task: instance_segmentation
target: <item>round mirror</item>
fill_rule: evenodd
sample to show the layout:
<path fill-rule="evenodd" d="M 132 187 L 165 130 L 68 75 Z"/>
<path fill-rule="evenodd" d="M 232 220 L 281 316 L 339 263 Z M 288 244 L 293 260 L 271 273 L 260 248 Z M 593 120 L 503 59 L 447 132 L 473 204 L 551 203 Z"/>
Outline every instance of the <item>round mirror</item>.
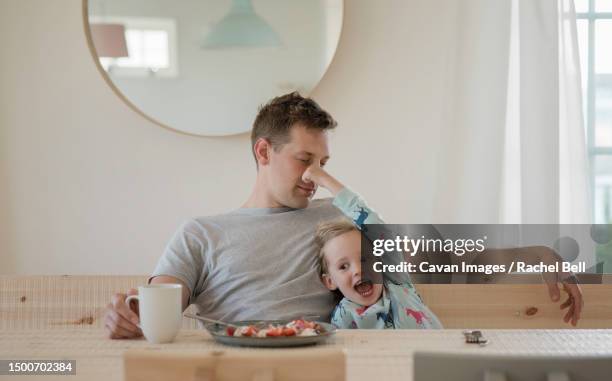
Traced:
<path fill-rule="evenodd" d="M 322 78 L 334 55 L 342 28 L 343 0 L 82 0 L 87 34 L 92 53 L 109 85 L 135 110 L 159 125 L 189 134 L 212 136 L 237 134 L 249 131 L 259 106 L 273 97 L 293 91 L 308 95 Z"/>

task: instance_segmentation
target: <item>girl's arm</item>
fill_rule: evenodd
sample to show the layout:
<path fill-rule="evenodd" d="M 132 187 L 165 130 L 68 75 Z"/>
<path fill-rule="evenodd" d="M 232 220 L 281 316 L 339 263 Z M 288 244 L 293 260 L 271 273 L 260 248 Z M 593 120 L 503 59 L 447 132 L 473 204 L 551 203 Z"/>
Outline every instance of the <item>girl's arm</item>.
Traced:
<path fill-rule="evenodd" d="M 383 220 L 376 212 L 369 208 L 363 199 L 346 187 L 342 183 L 327 172 L 321 166 L 313 164 L 303 173 L 302 180 L 307 183 L 313 183 L 326 189 L 334 196 L 333 205 L 342 211 L 347 217 L 351 218 L 358 228 L 363 231 L 363 224 L 384 224 Z"/>
<path fill-rule="evenodd" d="M 344 215 L 351 219 L 358 228 L 364 232 L 364 224 L 384 224 L 383 219 L 373 209 L 369 208 L 365 201 L 357 194 L 348 188 L 346 186 L 336 194 L 333 200 L 333 205 L 337 207 Z"/>
<path fill-rule="evenodd" d="M 357 194 L 345 186 L 322 168 L 316 165 L 311 165 L 304 173 L 302 179 L 306 183 L 310 182 L 327 189 L 334 196 L 333 205 L 339 209 L 344 215 L 351 219 L 356 226 L 369 240 L 373 242 L 378 239 L 391 239 L 400 234 L 389 229 L 390 225 L 385 225 L 384 221 L 381 216 L 368 206 L 364 200 Z M 381 261 L 385 264 L 394 265 L 398 264 L 404 260 L 403 256 L 403 252 L 391 252 L 383 254 L 381 257 L 371 258 L 367 258 L 376 261 Z M 398 284 L 411 283 L 409 274 L 400 272 L 394 273 L 388 272 L 384 274 L 386 278 L 393 282 Z"/>
<path fill-rule="evenodd" d="M 395 232 L 390 228 L 394 225 L 385 225 L 383 220 L 378 213 L 368 207 L 364 200 L 357 194 L 345 187 L 336 195 L 332 204 L 342 211 L 346 216 L 350 218 L 362 233 L 372 242 L 378 239 L 394 239 L 400 232 Z M 373 258 L 367 258 L 373 260 L 365 262 L 372 264 L 377 261 L 381 261 L 385 265 L 397 265 L 404 261 L 404 253 L 400 251 L 388 252 L 379 257 Z M 386 272 L 383 277 L 396 284 L 408 284 L 412 287 L 411 279 L 408 273 L 402 272 Z M 364 271 L 367 275 L 367 271 L 374 271 L 369 269 Z"/>

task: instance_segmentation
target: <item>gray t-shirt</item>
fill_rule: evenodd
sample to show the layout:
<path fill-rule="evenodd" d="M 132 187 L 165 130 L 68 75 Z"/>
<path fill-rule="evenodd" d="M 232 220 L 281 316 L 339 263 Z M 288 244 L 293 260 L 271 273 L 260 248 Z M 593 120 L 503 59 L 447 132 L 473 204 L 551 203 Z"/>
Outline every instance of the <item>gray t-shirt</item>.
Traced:
<path fill-rule="evenodd" d="M 185 282 L 191 290 L 189 304 L 195 304 L 202 315 L 215 319 L 232 321 L 262 319 L 289 319 L 309 315 L 316 315 L 327 321 L 334 306 L 334 296 L 320 281 L 317 269 L 314 236 L 317 223 L 342 216 L 341 212 L 332 205 L 332 199 L 313 200 L 306 209 L 276 208 L 244 208 L 222 215 L 199 218 L 185 222 L 177 231 L 168 244 L 152 275 L 166 275 L 175 277 Z"/>

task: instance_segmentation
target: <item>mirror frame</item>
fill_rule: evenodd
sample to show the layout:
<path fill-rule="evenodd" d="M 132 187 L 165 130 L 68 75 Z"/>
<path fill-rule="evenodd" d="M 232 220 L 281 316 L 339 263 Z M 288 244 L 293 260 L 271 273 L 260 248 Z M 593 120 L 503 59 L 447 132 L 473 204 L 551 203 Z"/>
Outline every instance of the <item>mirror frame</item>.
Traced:
<path fill-rule="evenodd" d="M 119 99 L 120 99 L 132 110 L 153 124 L 173 132 L 189 136 L 204 138 L 217 138 L 237 136 L 250 133 L 250 130 L 243 132 L 218 135 L 195 134 L 178 129 L 161 122 L 150 116 L 131 101 L 127 97 L 114 83 L 108 74 L 104 69 L 100 63 L 98 54 L 92 39 L 89 16 L 89 0 L 82 0 L 82 12 L 83 26 L 87 44 L 95 65 L 98 71 L 106 83 Z M 340 0 L 342 3 L 342 19 L 340 25 L 340 31 L 336 48 L 332 57 L 324 72 L 322 73 L 321 78 L 317 81 L 309 92 L 301 95 L 306 97 L 310 96 L 317 88 L 325 77 L 335 59 L 344 31 L 346 12 L 345 8 L 346 4 L 346 0 Z"/>

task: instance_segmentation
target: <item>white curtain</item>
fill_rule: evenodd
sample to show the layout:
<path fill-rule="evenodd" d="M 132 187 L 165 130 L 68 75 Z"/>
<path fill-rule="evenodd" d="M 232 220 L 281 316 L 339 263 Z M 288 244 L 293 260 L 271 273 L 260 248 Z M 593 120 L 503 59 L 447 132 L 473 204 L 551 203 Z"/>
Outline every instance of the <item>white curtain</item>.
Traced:
<path fill-rule="evenodd" d="M 590 189 L 588 152 L 587 151 L 582 102 L 580 64 L 577 35 L 575 5 L 573 0 L 559 0 L 559 57 L 560 73 L 559 77 L 560 135 L 560 223 L 594 223 L 593 213 L 591 208 L 593 193 Z"/>
<path fill-rule="evenodd" d="M 591 223 L 591 217 L 587 159 L 581 102 L 580 77 L 574 7 L 572 0 L 467 0 L 458 2 L 449 11 L 457 14 L 448 43 L 448 89 L 443 110 L 447 120 L 441 134 L 435 221 L 447 223 Z"/>

